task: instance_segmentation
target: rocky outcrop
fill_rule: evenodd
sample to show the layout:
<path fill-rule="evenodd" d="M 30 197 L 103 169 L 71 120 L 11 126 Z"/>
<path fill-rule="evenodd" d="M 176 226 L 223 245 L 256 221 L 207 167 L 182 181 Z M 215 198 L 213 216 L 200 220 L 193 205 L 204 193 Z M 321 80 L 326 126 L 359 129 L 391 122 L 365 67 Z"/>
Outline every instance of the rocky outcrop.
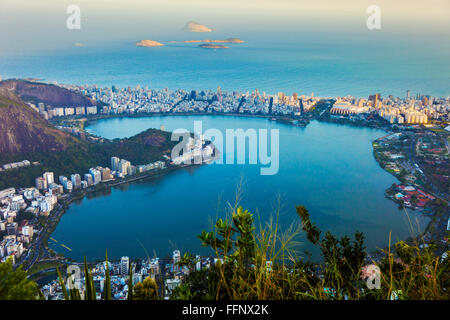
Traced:
<path fill-rule="evenodd" d="M 206 43 L 206 44 L 199 45 L 200 48 L 211 49 L 228 49 L 229 47 L 222 45 Z"/>
<path fill-rule="evenodd" d="M 93 106 L 99 104 L 94 100 L 89 98 L 81 94 L 55 85 L 23 80 L 6 80 L 0 82 L 0 86 L 7 89 L 17 95 L 24 101 L 36 104 L 40 102 L 55 107 L 68 107 L 89 106 Z"/>
<path fill-rule="evenodd" d="M 208 40 L 210 39 L 202 40 L 186 40 L 182 42 L 186 43 L 197 43 L 201 42 L 208 43 L 244 43 L 244 41 L 238 38 L 226 38 L 228 39 L 218 40 Z"/>
<path fill-rule="evenodd" d="M 10 90 L 0 86 L 0 154 L 10 154 L 36 152 L 51 151 L 60 151 L 77 141 L 74 137 L 53 127 L 35 111 Z"/>
<path fill-rule="evenodd" d="M 163 44 L 156 41 L 150 40 L 140 40 L 142 41 L 136 42 L 136 46 L 149 47 L 154 47 L 163 46 Z"/>

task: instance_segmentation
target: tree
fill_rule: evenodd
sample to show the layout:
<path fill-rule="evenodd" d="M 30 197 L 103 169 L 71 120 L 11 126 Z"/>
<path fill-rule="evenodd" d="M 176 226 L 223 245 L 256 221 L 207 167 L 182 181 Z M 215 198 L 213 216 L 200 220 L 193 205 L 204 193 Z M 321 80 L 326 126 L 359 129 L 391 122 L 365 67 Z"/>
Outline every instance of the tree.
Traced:
<path fill-rule="evenodd" d="M 235 213 L 232 214 L 231 221 L 228 219 L 220 219 L 216 222 L 215 231 L 207 232 L 203 231 L 198 237 L 202 242 L 202 246 L 211 248 L 223 258 L 224 262 L 231 262 L 236 263 L 241 271 L 246 271 L 251 263 L 254 262 L 256 245 L 254 232 L 255 228 L 253 215 L 246 210 L 244 211 L 242 207 L 238 207 Z"/>
<path fill-rule="evenodd" d="M 35 300 L 39 292 L 36 283 L 32 281 L 27 279 L 27 272 L 20 266 L 15 270 L 13 270 L 11 259 L 8 259 L 8 261 L 4 263 L 0 263 L 0 300 Z"/>
<path fill-rule="evenodd" d="M 17 215 L 15 220 L 18 224 L 19 223 L 24 220 L 31 220 L 35 218 L 36 216 L 35 217 L 34 213 L 25 211 L 26 210 L 20 210 Z"/>
<path fill-rule="evenodd" d="M 157 300 L 159 299 L 158 294 L 158 289 L 156 283 L 151 277 L 148 277 L 142 282 L 137 283 L 132 289 L 133 291 L 133 300 Z"/>
<path fill-rule="evenodd" d="M 339 295 L 350 294 L 356 294 L 356 284 L 360 279 L 360 272 L 366 256 L 364 242 L 364 235 L 359 232 L 355 232 L 355 239 L 352 244 L 349 237 L 345 236 L 339 239 L 328 231 L 321 241 L 320 236 L 321 231 L 311 222 L 308 210 L 302 206 L 296 206 L 297 213 L 302 221 L 302 229 L 306 232 L 307 238 L 311 243 L 319 245 L 324 260 L 323 273 L 326 286 L 332 288 L 334 292 Z"/>
<path fill-rule="evenodd" d="M 313 244 L 317 244 L 319 241 L 321 231 L 314 225 L 312 224 L 308 210 L 303 206 L 296 206 L 296 211 L 298 215 L 302 222 L 302 229 L 306 232 L 308 241 L 309 241 Z"/>

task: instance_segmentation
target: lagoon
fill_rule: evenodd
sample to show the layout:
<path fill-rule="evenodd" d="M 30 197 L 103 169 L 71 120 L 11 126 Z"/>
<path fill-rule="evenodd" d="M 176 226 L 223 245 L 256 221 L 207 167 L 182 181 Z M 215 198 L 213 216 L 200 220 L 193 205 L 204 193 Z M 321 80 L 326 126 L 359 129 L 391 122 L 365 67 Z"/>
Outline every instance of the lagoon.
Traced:
<path fill-rule="evenodd" d="M 162 124 L 168 132 L 180 128 L 193 130 L 194 120 L 202 121 L 203 129 L 214 128 L 223 132 L 227 129 L 278 129 L 280 137 L 279 152 L 279 172 L 275 175 L 260 175 L 260 165 L 240 164 L 213 164 L 181 169 L 159 178 L 121 185 L 100 194 L 91 194 L 70 206 L 51 236 L 71 248 L 71 252 L 57 245 L 51 245 L 52 249 L 76 260 L 81 260 L 85 255 L 88 260 L 101 260 L 107 248 L 110 259 L 117 259 L 125 255 L 135 258 L 155 255 L 162 257 L 169 256 L 174 249 L 204 254 L 211 253 L 202 247 L 197 237 L 203 230 L 209 230 L 212 221 L 219 217 L 224 217 L 228 202 L 233 203 L 237 186 L 243 180 L 243 194 L 240 204 L 257 216 L 258 223 L 264 223 L 279 210 L 279 223 L 284 228 L 299 220 L 294 209 L 297 204 L 308 207 L 312 220 L 323 231 L 329 230 L 338 235 L 351 235 L 357 230 L 365 233 L 367 249 L 371 250 L 388 244 L 390 231 L 393 242 L 411 235 L 408 220 L 404 211 L 399 210 L 395 203 L 385 198 L 383 191 L 398 180 L 379 167 L 372 153 L 372 141 L 384 135 L 382 130 L 313 121 L 305 129 L 275 122 L 262 118 L 227 116 L 203 116 L 168 116 L 129 118 L 113 118 L 98 120 L 88 125 L 87 130 L 91 133 L 111 139 L 129 137 L 149 128 L 159 128 Z M 427 220 L 419 213 L 409 211 L 413 223 L 425 227 Z M 301 235 L 298 239 L 303 242 L 299 250 L 312 252 L 314 259 L 320 256 Z"/>

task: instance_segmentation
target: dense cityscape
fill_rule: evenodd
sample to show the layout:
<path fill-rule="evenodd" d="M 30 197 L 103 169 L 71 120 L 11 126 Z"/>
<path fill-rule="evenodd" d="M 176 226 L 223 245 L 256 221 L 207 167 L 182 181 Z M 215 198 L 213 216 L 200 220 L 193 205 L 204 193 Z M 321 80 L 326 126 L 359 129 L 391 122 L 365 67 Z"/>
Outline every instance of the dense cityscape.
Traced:
<path fill-rule="evenodd" d="M 193 90 L 189 92 L 181 90 L 171 91 L 167 89 L 159 90 L 139 87 L 121 89 L 114 86 L 110 88 L 101 88 L 97 86 L 81 86 L 63 85 L 69 89 L 80 92 L 104 104 L 103 107 L 81 107 L 56 108 L 42 104 L 32 106 L 46 118 L 79 115 L 77 116 L 100 114 L 111 115 L 149 113 L 187 113 L 191 112 L 210 113 L 225 113 L 302 116 L 313 110 L 316 104 L 322 99 L 332 99 L 325 97 L 315 97 L 313 92 L 308 96 L 295 93 L 290 95 L 280 92 L 275 95 L 269 95 L 264 92 L 260 93 L 257 89 L 253 92 L 223 92 L 219 86 L 216 91 L 207 90 L 201 91 Z M 447 123 L 448 117 L 449 99 L 433 97 L 429 95 L 417 94 L 413 96 L 410 91 L 407 91 L 404 98 L 390 96 L 382 98 L 380 94 L 371 95 L 367 98 L 358 98 L 351 96 L 337 97 L 332 107 L 329 111 L 333 118 L 337 118 L 343 115 L 359 117 L 378 115 L 392 124 L 426 124 Z"/>
<path fill-rule="evenodd" d="M 124 256 L 117 262 L 101 262 L 94 265 L 92 269 L 93 280 L 96 290 L 97 300 L 101 300 L 105 290 L 105 281 L 106 263 L 111 275 L 111 292 L 113 300 L 126 300 L 129 291 L 128 284 L 130 283 L 134 286 L 149 277 L 158 283 L 164 284 L 160 286 L 163 290 L 157 294 L 165 299 L 169 299 L 173 290 L 181 284 L 183 278 L 190 274 L 190 270 L 186 267 L 181 267 L 178 265 L 181 259 L 181 254 L 179 250 L 174 250 L 172 259 L 167 259 L 151 258 L 139 260 L 135 262 L 130 261 L 130 257 Z M 64 298 L 60 281 L 56 279 L 41 288 L 46 300 L 61 300 Z M 207 257 L 202 257 L 197 254 L 196 258 L 195 270 L 198 271 L 204 268 L 208 269 L 217 262 L 217 258 Z M 82 297 L 85 295 L 84 289 L 86 286 L 84 277 L 71 280 L 72 285 L 80 290 Z M 129 280 L 130 273 L 132 277 L 131 283 Z"/>
<path fill-rule="evenodd" d="M 81 175 L 77 173 L 71 174 L 70 178 L 63 176 L 58 177 L 59 183 L 55 182 L 54 172 L 45 172 L 42 177 L 37 177 L 35 187 L 23 188 L 18 190 L 11 188 L 0 191 L 0 214 L 2 219 L 0 221 L 0 230 L 5 233 L 3 239 L 0 243 L 0 255 L 2 263 L 11 258 L 14 265 L 16 260 L 21 258 L 26 248 L 32 241 L 34 235 L 38 236 L 42 230 L 37 222 L 38 217 L 48 217 L 57 204 L 59 199 L 64 199 L 70 193 L 103 183 L 107 183 L 116 179 L 120 179 L 153 170 L 161 170 L 165 169 L 166 163 L 161 161 L 144 165 L 135 166 L 126 160 L 113 157 L 111 161 L 112 170 L 109 168 L 98 167 L 89 169 L 89 173 L 84 174 L 82 181 Z M 31 222 L 35 222 L 34 225 L 39 228 L 35 230 Z M 30 252 L 25 252 L 28 256 Z"/>
<path fill-rule="evenodd" d="M 419 94 L 413 97 L 409 91 L 404 98 L 382 97 L 378 94 L 371 95 L 367 99 L 351 97 L 323 98 L 294 94 L 290 96 L 281 93 L 271 96 L 256 90 L 252 93 L 224 92 L 219 88 L 215 91 L 154 90 L 140 87 L 121 89 L 114 87 L 82 86 L 62 85 L 68 89 L 81 93 L 99 102 L 99 106 L 55 107 L 41 103 L 29 105 L 46 119 L 50 119 L 62 129 L 82 138 L 99 139 L 84 131 L 77 121 L 106 116 L 147 114 L 173 114 L 210 113 L 270 116 L 274 120 L 283 120 L 295 125 L 306 124 L 314 119 L 380 127 L 388 131 L 387 135 L 373 142 L 374 154 L 381 166 L 400 180 L 400 184 L 393 185 L 386 192 L 386 196 L 403 206 L 420 211 L 429 216 L 440 214 L 434 235 L 444 246 L 448 243 L 447 233 L 450 229 L 449 211 L 438 200 L 448 201 L 449 175 L 449 122 L 450 98 L 437 98 Z M 11 258 L 13 264 L 18 265 L 26 262 L 29 269 L 40 259 L 64 261 L 64 257 L 53 252 L 43 240 L 58 244 L 67 251 L 72 249 L 49 236 L 42 218 L 62 214 L 63 210 L 59 202 L 67 202 L 71 195 L 82 190 L 95 189 L 96 185 L 120 181 L 148 172 L 164 170 L 168 166 L 178 166 L 202 153 L 204 157 L 211 157 L 214 149 L 201 138 L 196 141 L 190 137 L 191 151 L 174 159 L 167 155 L 160 161 L 143 165 L 132 165 L 128 160 L 111 157 L 111 168 L 98 166 L 85 173 L 71 173 L 67 176 L 54 177 L 53 172 L 46 172 L 35 180 L 35 186 L 17 189 L 13 187 L 0 191 L 0 231 L 3 239 L 0 243 L 0 256 L 2 263 Z M 172 289 L 179 285 L 190 270 L 177 267 L 181 254 L 177 249 L 173 255 L 173 259 L 165 262 L 156 258 L 131 262 L 129 257 L 122 257 L 121 262 L 110 262 L 111 278 L 114 299 L 125 299 L 127 295 L 129 268 L 133 270 L 133 285 L 149 276 L 164 282 L 162 294 L 168 299 Z M 55 280 L 41 287 L 46 299 L 59 299 L 63 297 L 59 281 Z M 105 263 L 98 263 L 93 270 L 94 281 L 100 298 L 104 286 Z M 19 170 L 23 167 L 40 166 L 40 162 L 23 161 L 3 164 L 0 170 Z M 208 267 L 216 262 L 213 258 L 197 256 L 196 268 Z M 427 231 L 427 238 L 432 239 L 431 232 Z M 46 253 L 39 252 L 44 246 Z M 441 254 L 446 255 L 444 248 Z"/>

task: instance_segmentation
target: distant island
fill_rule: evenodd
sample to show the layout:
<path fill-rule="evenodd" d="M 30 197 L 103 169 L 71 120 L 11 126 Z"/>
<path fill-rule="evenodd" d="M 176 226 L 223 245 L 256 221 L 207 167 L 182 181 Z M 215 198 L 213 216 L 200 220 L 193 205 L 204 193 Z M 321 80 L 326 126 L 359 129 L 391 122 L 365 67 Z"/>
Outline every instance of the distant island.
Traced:
<path fill-rule="evenodd" d="M 163 46 L 163 44 L 159 42 L 151 40 L 140 40 L 142 41 L 136 42 L 136 46 L 148 47 L 152 47 Z"/>
<path fill-rule="evenodd" d="M 228 49 L 229 47 L 223 45 L 219 45 L 215 44 L 206 43 L 204 44 L 199 45 L 200 48 L 211 49 Z"/>
<path fill-rule="evenodd" d="M 208 43 L 244 43 L 244 41 L 238 38 L 226 38 L 228 39 L 218 40 L 186 40 L 182 42 L 187 43 L 197 43 L 201 42 Z"/>
<path fill-rule="evenodd" d="M 229 47 L 223 45 L 215 44 L 218 43 L 233 43 L 235 44 L 244 43 L 244 41 L 238 38 L 228 38 L 226 39 L 216 39 L 194 40 L 185 40 L 180 42 L 187 43 L 202 43 L 202 44 L 198 46 L 202 48 L 213 49 L 228 49 Z M 141 40 L 138 42 L 136 42 L 136 46 L 147 47 L 154 47 L 163 46 L 165 45 L 161 43 L 153 40 Z M 179 41 L 170 41 L 167 43 L 176 43 Z"/>

